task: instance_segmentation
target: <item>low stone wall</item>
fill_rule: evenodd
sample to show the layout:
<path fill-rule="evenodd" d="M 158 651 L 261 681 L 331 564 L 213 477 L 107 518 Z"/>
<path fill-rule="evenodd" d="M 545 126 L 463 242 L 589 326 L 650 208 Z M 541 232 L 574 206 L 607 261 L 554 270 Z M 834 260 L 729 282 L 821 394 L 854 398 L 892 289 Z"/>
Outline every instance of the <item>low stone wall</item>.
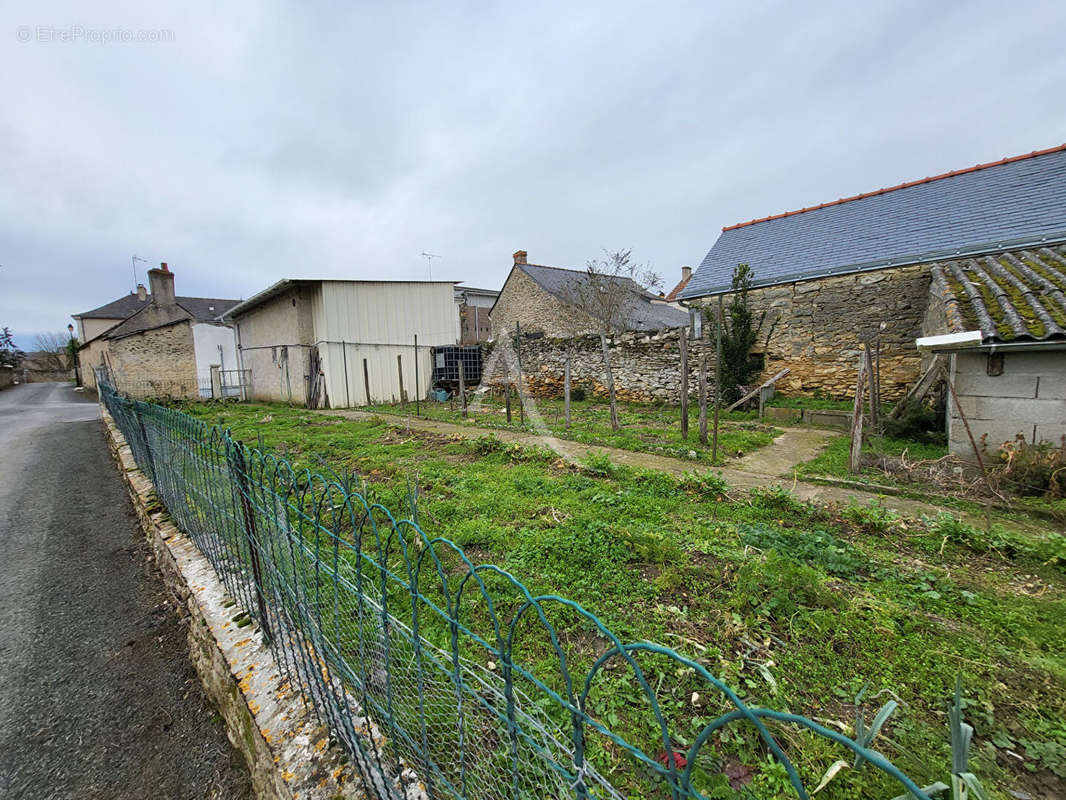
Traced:
<path fill-rule="evenodd" d="M 680 329 L 669 329 L 653 333 L 628 333 L 608 338 L 608 344 L 617 396 L 623 401 L 679 403 L 681 385 L 680 346 Z M 557 398 L 562 396 L 566 357 L 570 353 L 572 385 L 596 396 L 606 397 L 605 374 L 600 338 L 594 335 L 566 339 L 522 337 L 521 356 L 524 388 L 532 397 Z M 484 359 L 482 386 L 501 388 L 513 382 L 515 374 L 511 347 L 498 345 Z M 709 394 L 713 397 L 714 343 L 708 340 L 688 342 L 689 392 L 692 399 L 697 397 L 700 357 L 707 357 Z"/>
<path fill-rule="evenodd" d="M 225 721 L 228 737 L 248 762 L 256 797 L 271 800 L 352 800 L 365 797 L 360 776 L 338 748 L 329 747 L 329 733 L 309 711 L 308 706 L 285 679 L 256 626 L 240 627 L 235 621 L 238 611 L 208 562 L 190 540 L 180 532 L 160 508 L 150 482 L 137 467 L 127 444 L 104 409 L 109 444 L 117 461 L 167 587 L 187 613 L 188 641 L 191 657 L 207 693 Z"/>
<path fill-rule="evenodd" d="M 68 370 L 25 370 L 24 374 L 26 383 L 55 382 L 75 381 L 75 373 L 73 369 Z"/>
<path fill-rule="evenodd" d="M 16 370 L 0 367 L 0 391 L 13 385 L 16 379 Z"/>

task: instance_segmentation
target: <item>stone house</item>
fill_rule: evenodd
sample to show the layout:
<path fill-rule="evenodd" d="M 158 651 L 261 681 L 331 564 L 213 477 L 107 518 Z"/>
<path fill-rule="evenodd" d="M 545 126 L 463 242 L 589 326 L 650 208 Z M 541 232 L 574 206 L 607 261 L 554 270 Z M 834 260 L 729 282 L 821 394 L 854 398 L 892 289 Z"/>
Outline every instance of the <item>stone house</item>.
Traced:
<path fill-rule="evenodd" d="M 250 374 L 249 398 L 323 407 L 348 407 L 369 403 L 392 402 L 428 391 L 432 366 L 429 353 L 432 346 L 456 344 L 459 337 L 459 314 L 452 281 L 393 281 L 284 279 L 231 308 L 225 316 L 235 326 L 240 363 Z"/>
<path fill-rule="evenodd" d="M 237 300 L 175 296 L 174 275 L 164 262 L 158 269 L 148 270 L 151 294 L 139 287 L 139 292 L 77 316 L 80 331 L 97 334 L 84 341 L 79 350 L 79 362 L 85 386 L 96 388 L 95 368 L 104 367 L 118 387 L 135 397 L 165 396 L 191 398 L 211 396 L 211 367 L 229 371 L 238 367 L 233 330 L 219 319 L 222 313 L 237 304 Z M 129 310 L 127 316 L 99 331 L 101 323 Z"/>
<path fill-rule="evenodd" d="M 1030 444 L 1042 442 L 1065 445 L 1066 427 L 1066 247 L 1059 245 L 1013 249 L 976 257 L 955 259 L 931 266 L 931 294 L 924 327 L 925 335 L 917 340 L 918 350 L 947 358 L 948 374 L 958 400 L 948 404 L 948 435 L 950 451 L 976 461 L 974 447 L 994 452 L 1000 445 L 1020 437 Z"/>
<path fill-rule="evenodd" d="M 913 342 L 923 334 L 935 266 L 947 260 L 972 259 L 1011 250 L 1046 247 L 1066 241 L 1066 149 L 1065 145 L 935 176 L 726 227 L 679 295 L 684 302 L 713 308 L 719 295 L 728 300 L 734 268 L 743 262 L 751 267 L 755 279 L 749 297 L 755 311 L 765 313 L 758 349 L 765 357 L 765 378 L 788 366 L 790 372 L 777 388 L 787 394 L 816 392 L 843 398 L 852 395 L 861 344 L 868 342 L 879 351 L 881 395 L 886 401 L 901 397 L 920 375 L 923 357 Z"/>
<path fill-rule="evenodd" d="M 579 288 L 588 278 L 586 271 L 530 264 L 525 250 L 513 253 L 513 265 L 490 313 L 493 336 L 512 335 L 517 322 L 524 333 L 541 335 L 551 338 L 564 338 L 598 332 L 599 326 L 594 318 L 573 304 Z M 651 294 L 629 278 L 614 278 L 632 293 L 626 308 L 625 327 L 627 331 L 655 331 L 688 325 L 688 313 Z"/>

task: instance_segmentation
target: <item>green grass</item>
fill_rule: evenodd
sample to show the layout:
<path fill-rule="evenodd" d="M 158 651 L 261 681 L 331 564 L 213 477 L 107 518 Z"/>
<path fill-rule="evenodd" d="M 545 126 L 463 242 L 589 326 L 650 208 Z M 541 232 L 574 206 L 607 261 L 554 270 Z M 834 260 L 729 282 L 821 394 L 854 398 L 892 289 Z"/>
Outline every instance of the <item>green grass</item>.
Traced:
<path fill-rule="evenodd" d="M 532 416 L 521 423 L 517 398 L 512 399 L 512 421 L 508 424 L 503 397 L 489 397 L 475 406 L 471 403 L 467 424 L 485 428 L 540 433 L 545 429 L 554 436 L 587 444 L 683 458 L 706 464 L 712 463 L 712 446 L 700 445 L 698 433 L 698 407 L 690 407 L 690 430 L 687 440 L 681 438 L 680 411 L 678 406 L 619 403 L 620 431 L 613 431 L 610 426 L 609 406 L 605 400 L 594 399 L 571 403 L 571 429 L 566 429 L 563 401 L 536 399 L 535 406 L 543 429 Z M 757 420 L 752 412 L 721 415 L 718 465 L 728 465 L 730 460 L 768 445 L 780 431 Z M 428 401 L 421 404 L 420 415 L 424 418 L 454 423 L 463 423 L 461 408 L 455 400 L 445 403 Z M 391 404 L 364 407 L 364 410 L 387 414 L 414 413 L 414 403 L 403 406 Z M 712 408 L 709 413 L 709 427 L 714 416 Z"/>
<path fill-rule="evenodd" d="M 373 499 L 406 516 L 409 477 L 419 486 L 419 522 L 430 536 L 444 536 L 462 545 L 475 563 L 494 563 L 518 576 L 534 594 L 562 594 L 598 615 L 621 639 L 660 642 L 696 659 L 735 689 L 746 702 L 807 715 L 837 729 L 850 730 L 859 689 L 891 690 L 903 703 L 874 745 L 922 785 L 944 779 L 950 760 L 945 711 L 957 675 L 961 675 L 968 700 L 967 719 L 977 729 L 971 767 L 998 798 L 1014 787 L 1036 796 L 1055 796 L 1066 774 L 1066 556 L 1061 536 L 1028 538 L 1007 530 L 980 531 L 946 516 L 924 522 L 900 518 L 875 505 L 833 509 L 801 503 L 782 489 L 726 493 L 714 476 L 676 479 L 661 473 L 629 470 L 599 458 L 573 468 L 546 452 L 504 444 L 490 436 L 471 441 L 403 429 L 381 418 L 355 422 L 279 405 L 220 405 L 186 405 L 188 412 L 232 429 L 235 438 L 283 453 L 297 465 L 365 478 Z M 649 675 L 681 745 L 726 705 L 691 674 L 657 670 L 652 662 Z M 590 705 L 591 712 L 653 755 L 659 753 L 649 715 L 628 677 L 607 672 Z M 755 775 L 748 788 L 756 797 L 790 797 L 750 731 L 740 725 L 714 741 L 711 750 L 723 764 L 742 764 Z M 775 731 L 812 789 L 832 761 L 846 756 L 835 746 L 790 728 Z M 893 797 L 899 789 L 870 767 L 840 775 L 820 796 L 830 798 Z M 579 619 L 563 614 L 555 621 L 576 675 L 603 646 Z M 543 639 L 534 637 L 522 654 L 540 675 L 553 671 Z M 426 625 L 427 638 L 447 637 L 446 627 Z M 637 784 L 620 773 L 611 778 L 632 792 Z M 595 754 L 609 763 L 613 752 L 606 747 Z"/>

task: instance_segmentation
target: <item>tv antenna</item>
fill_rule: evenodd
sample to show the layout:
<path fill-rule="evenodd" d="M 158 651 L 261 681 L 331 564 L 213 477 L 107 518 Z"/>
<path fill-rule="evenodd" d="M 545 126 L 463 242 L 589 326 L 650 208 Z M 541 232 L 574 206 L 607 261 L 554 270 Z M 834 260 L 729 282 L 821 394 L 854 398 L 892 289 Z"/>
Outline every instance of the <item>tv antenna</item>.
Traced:
<path fill-rule="evenodd" d="M 135 254 L 131 256 L 131 260 L 133 277 L 133 291 L 136 292 L 137 283 L 136 268 L 136 263 L 139 261 L 145 263 L 149 263 L 148 260 L 141 258 Z"/>
<path fill-rule="evenodd" d="M 427 261 L 429 276 L 429 280 L 432 280 L 432 258 L 441 258 L 441 255 L 429 253 L 423 250 L 421 254 Z"/>

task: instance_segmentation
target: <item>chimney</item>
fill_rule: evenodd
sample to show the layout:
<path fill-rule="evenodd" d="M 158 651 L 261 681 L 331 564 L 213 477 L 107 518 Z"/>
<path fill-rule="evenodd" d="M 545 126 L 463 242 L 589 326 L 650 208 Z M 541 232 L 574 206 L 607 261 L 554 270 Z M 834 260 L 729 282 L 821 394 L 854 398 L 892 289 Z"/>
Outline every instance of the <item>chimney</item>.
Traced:
<path fill-rule="evenodd" d="M 692 272 L 692 268 L 689 266 L 684 266 L 681 268 L 682 280 L 686 281 L 690 279 Z"/>
<path fill-rule="evenodd" d="M 514 264 L 526 264 L 528 255 L 527 251 L 523 250 L 518 250 L 513 253 Z"/>
<path fill-rule="evenodd" d="M 136 293 L 139 301 L 144 302 L 147 298 L 147 291 L 145 285 L 138 283 L 136 289 Z"/>
<path fill-rule="evenodd" d="M 169 306 L 175 304 L 174 281 L 174 275 L 169 270 L 165 261 L 156 269 L 148 270 L 151 299 L 152 303 L 158 306 Z"/>

